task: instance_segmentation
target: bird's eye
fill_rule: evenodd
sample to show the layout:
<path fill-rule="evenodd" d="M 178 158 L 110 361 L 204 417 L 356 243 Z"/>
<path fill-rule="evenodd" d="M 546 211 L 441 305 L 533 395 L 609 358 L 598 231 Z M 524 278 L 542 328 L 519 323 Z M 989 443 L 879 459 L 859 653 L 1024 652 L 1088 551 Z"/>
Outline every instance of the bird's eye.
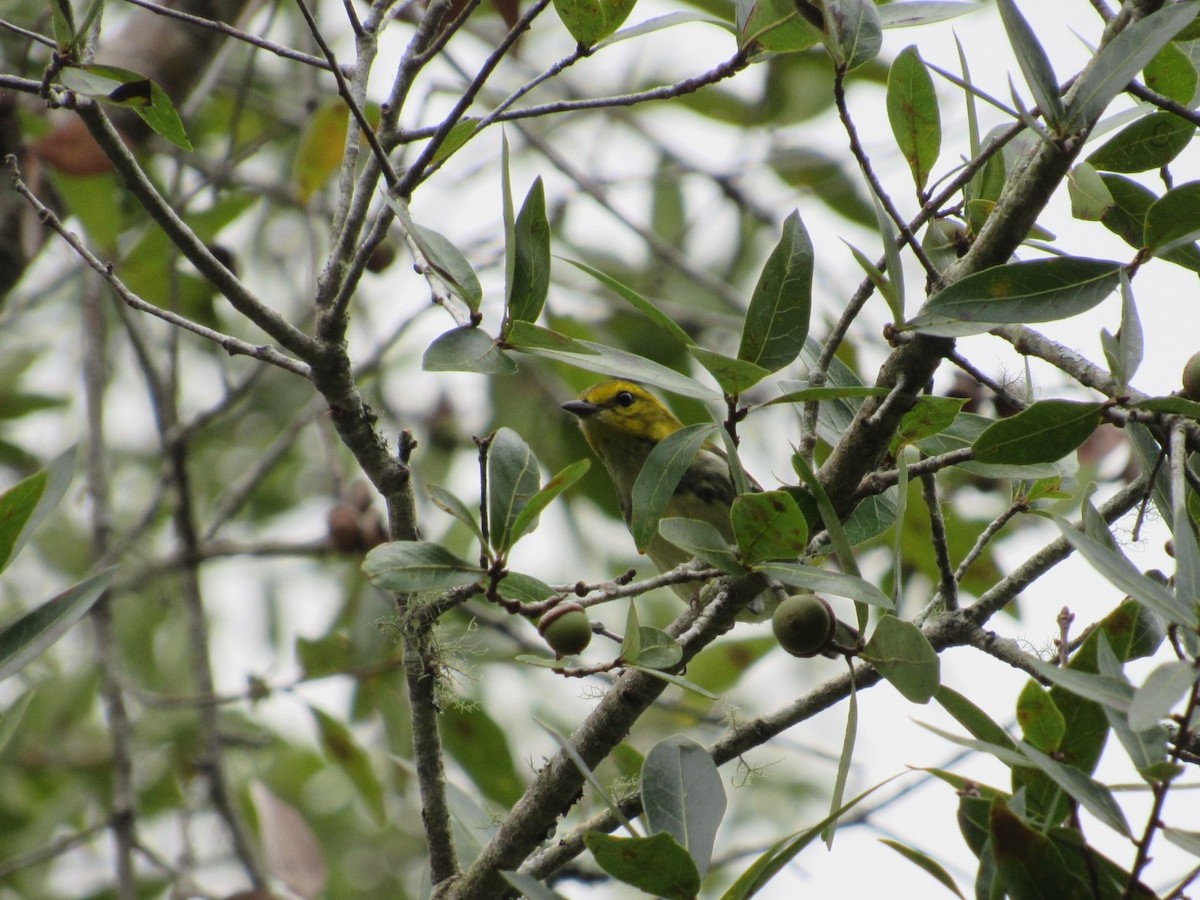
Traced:
<path fill-rule="evenodd" d="M 628 391 L 621 391 L 614 397 L 616 405 L 625 408 L 627 408 L 633 405 L 635 401 L 634 395 Z"/>

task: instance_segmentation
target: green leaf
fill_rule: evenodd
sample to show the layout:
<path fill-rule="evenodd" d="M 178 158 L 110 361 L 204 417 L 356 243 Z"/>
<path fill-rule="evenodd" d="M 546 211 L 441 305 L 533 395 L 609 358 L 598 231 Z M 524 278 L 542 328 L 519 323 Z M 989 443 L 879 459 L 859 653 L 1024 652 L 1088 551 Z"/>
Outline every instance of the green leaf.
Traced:
<path fill-rule="evenodd" d="M 1127 713 L 1134 693 L 1133 688 L 1126 682 L 1118 678 L 1073 668 L 1056 666 L 1035 658 L 1029 658 L 1028 663 L 1040 676 L 1072 693 L 1123 714 Z"/>
<path fill-rule="evenodd" d="M 880 842 L 889 847 L 920 868 L 953 893 L 963 900 L 967 900 L 944 867 L 931 857 L 921 851 L 895 840 L 881 838 Z"/>
<path fill-rule="evenodd" d="M 728 20 L 698 12 L 684 12 L 680 11 L 656 16 L 623 29 L 597 44 L 594 49 L 611 46 L 622 41 L 663 30 L 683 24 L 698 23 L 714 25 L 736 36 L 735 26 Z"/>
<path fill-rule="evenodd" d="M 873 0 L 824 0 L 823 6 L 825 30 L 827 35 L 826 46 L 836 65 L 847 71 L 851 71 L 872 60 L 878 55 L 882 45 L 882 34 L 879 16 Z"/>
<path fill-rule="evenodd" d="M 966 697 L 943 684 L 938 688 L 933 698 L 961 725 L 977 739 L 983 742 L 1015 750 L 1016 744 L 1006 731 L 982 710 Z"/>
<path fill-rule="evenodd" d="M 155 133 L 184 150 L 193 149 L 178 113 L 165 91 L 155 82 L 135 72 L 117 67 L 102 65 L 67 66 L 59 72 L 59 80 L 63 87 L 105 103 L 132 108 Z"/>
<path fill-rule="evenodd" d="M 508 571 L 500 582 L 499 586 L 500 594 L 506 598 L 528 603 L 539 603 L 555 595 L 556 591 L 548 585 L 538 579 L 523 573 Z"/>
<path fill-rule="evenodd" d="M 1173 188 L 1152 204 L 1146 212 L 1143 245 L 1157 256 L 1162 256 L 1178 248 L 1192 243 L 1200 233 L 1200 213 L 1197 208 L 1200 203 L 1200 181 L 1193 181 Z"/>
<path fill-rule="evenodd" d="M 1111 172 L 1134 173 L 1155 170 L 1169 164 L 1189 143 L 1195 131 L 1193 124 L 1169 112 L 1157 111 L 1144 116 L 1123 129 L 1088 157 L 1086 161 L 1096 169 Z"/>
<path fill-rule="evenodd" d="M 31 689 L 22 694 L 0 714 L 0 761 L 4 758 L 5 751 L 13 739 L 20 731 L 20 727 L 33 700 L 34 695 Z"/>
<path fill-rule="evenodd" d="M 899 280 L 894 282 L 861 251 L 847 242 L 846 244 L 858 264 L 887 303 L 895 321 L 903 321 L 903 305 L 897 296 L 897 290 L 903 282 Z M 885 247 L 890 246 L 887 232 L 884 237 Z"/>
<path fill-rule="evenodd" d="M 570 739 L 562 735 L 554 729 L 537 719 L 533 720 L 558 744 L 562 752 L 575 766 L 581 775 L 596 792 L 598 796 L 630 834 L 636 836 L 637 832 L 633 825 L 623 813 L 620 808 L 597 778 L 593 770 L 582 758 Z"/>
<path fill-rule="evenodd" d="M 465 303 L 472 312 L 478 312 L 482 301 L 482 290 L 477 275 L 463 253 L 442 234 L 418 224 L 413 220 L 407 203 L 384 193 L 384 200 L 396 214 L 403 227 L 436 275 L 452 293 Z"/>
<path fill-rule="evenodd" d="M 916 625 L 892 615 L 880 616 L 875 630 L 863 651 L 862 658 L 871 663 L 908 701 L 924 704 L 936 694 L 940 683 L 940 660 L 927 638 Z"/>
<path fill-rule="evenodd" d="M 719 696 L 678 675 L 633 663 L 627 665 L 627 668 L 636 670 L 663 681 L 694 693 L 708 700 L 720 700 Z"/>
<path fill-rule="evenodd" d="M 813 25 L 797 14 L 797 6 L 791 0 L 735 0 L 735 18 L 739 48 L 752 50 L 758 48 L 765 51 L 781 53 L 805 50 L 819 43 L 822 38 L 821 32 Z"/>
<path fill-rule="evenodd" d="M 647 318 L 666 335 L 681 346 L 692 346 L 694 342 L 689 334 L 668 316 L 630 287 L 606 274 L 582 262 L 570 259 L 564 260 L 591 276 L 623 298 Z"/>
<path fill-rule="evenodd" d="M 838 820 L 836 812 L 843 803 L 857 737 L 859 716 L 857 694 L 857 689 L 852 679 L 847 705 L 847 716 L 842 745 L 830 800 L 830 821 L 822 833 L 827 849 L 832 849 Z"/>
<path fill-rule="evenodd" d="M 478 582 L 486 576 L 485 571 L 460 559 L 439 544 L 419 541 L 393 541 L 372 549 L 364 559 L 363 571 L 376 586 L 384 590 L 401 593 L 429 590 L 441 590 Z"/>
<path fill-rule="evenodd" d="M 1074 86 L 1074 93 L 1067 112 L 1065 128 L 1072 131 L 1086 130 L 1095 123 L 1108 105 L 1175 35 L 1196 18 L 1198 8 L 1195 4 L 1182 3 L 1161 9 L 1127 26 L 1097 52 Z"/>
<path fill-rule="evenodd" d="M 770 255 L 760 275 L 749 305 L 738 353 L 738 359 L 749 361 L 772 372 L 780 369 L 794 361 L 804 346 L 809 327 L 814 259 L 812 243 L 797 211 L 793 211 L 784 221 L 782 237 Z"/>
<path fill-rule="evenodd" d="M 381 823 L 386 821 L 385 796 L 383 784 L 375 772 L 368 755 L 355 739 L 346 725 L 315 706 L 308 705 L 317 727 L 321 745 L 327 757 L 345 774 L 376 820 Z"/>
<path fill-rule="evenodd" d="M 16 556 L 42 521 L 54 510 L 69 486 L 75 467 L 76 447 L 72 446 L 57 457 L 45 468 L 24 479 L 0 496 L 0 572 Z"/>
<path fill-rule="evenodd" d="M 1106 298 L 1117 285 L 1120 266 L 1118 262 L 1071 257 L 1054 257 L 1004 264 L 970 275 L 934 295 L 919 314 L 904 326 L 932 335 L 954 337 L 985 332 L 999 324 L 1048 322 L 1067 318 L 1092 308 Z"/>
<path fill-rule="evenodd" d="M 342 97 L 334 95 L 329 97 L 307 116 L 302 129 L 292 166 L 291 179 L 298 199 L 306 204 L 342 165 L 350 113 Z M 364 112 L 374 125 L 378 124 L 380 111 L 378 105 L 371 104 Z"/>
<path fill-rule="evenodd" d="M 1055 704 L 1048 691 L 1037 682 L 1031 679 L 1026 684 L 1018 698 L 1016 718 L 1026 741 L 1044 752 L 1052 753 L 1056 751 L 1066 731 L 1066 719 Z"/>
<path fill-rule="evenodd" d="M 971 413 L 960 413 L 951 426 L 944 431 L 917 442 L 918 448 L 928 455 L 937 455 L 971 447 L 983 432 L 994 424 L 995 420 Z M 1070 477 L 1074 475 L 1077 469 L 1076 461 L 1069 457 L 1054 463 L 1041 463 L 1024 466 L 1004 464 L 984 464 L 973 460 L 960 464 L 956 468 L 985 478 L 1006 478 L 1022 480 Z"/>
<path fill-rule="evenodd" d="M 1144 353 L 1144 340 L 1142 327 L 1127 274 L 1122 270 L 1120 281 L 1122 301 L 1122 312 L 1121 325 L 1117 335 L 1112 337 L 1106 330 L 1101 330 L 1101 340 L 1110 370 L 1122 391 L 1126 388 L 1141 364 Z"/>
<path fill-rule="evenodd" d="M 431 163 L 438 166 L 464 146 L 479 130 L 480 117 L 465 116 L 454 124 L 445 138 L 434 153 Z M 368 107 L 368 118 L 370 115 L 370 107 Z"/>
<path fill-rule="evenodd" d="M 584 836 L 584 841 L 599 866 L 611 876 L 652 896 L 672 900 L 694 900 L 700 888 L 701 877 L 696 864 L 688 853 L 670 834 L 660 833 L 644 838 L 622 838 L 590 830 Z"/>
<path fill-rule="evenodd" d="M 903 417 L 889 446 L 889 453 L 895 457 L 902 448 L 942 432 L 949 428 L 958 416 L 966 402 L 966 398 L 944 397 L 931 395 L 921 395 L 914 406 Z"/>
<path fill-rule="evenodd" d="M 746 569 L 741 564 L 727 541 L 716 527 L 707 522 L 695 519 L 676 517 L 667 517 L 659 521 L 659 534 L 670 543 L 711 565 L 731 575 L 745 574 Z"/>
<path fill-rule="evenodd" d="M 803 563 L 781 562 L 767 562 L 754 566 L 756 570 L 784 584 L 807 589 L 819 593 L 826 593 L 849 598 L 853 600 L 886 609 L 893 609 L 892 600 L 875 585 L 858 576 L 845 573 L 821 569 Z"/>
<path fill-rule="evenodd" d="M 507 286 L 506 303 L 506 321 L 537 321 L 547 298 L 550 278 L 550 229 L 546 213 L 544 187 L 540 177 L 534 180 L 514 224 L 514 266 Z"/>
<path fill-rule="evenodd" d="M 973 445 L 976 462 L 1021 465 L 1055 462 L 1078 448 L 1099 426 L 1104 404 L 1061 400 L 1046 400 L 1036 402 L 1014 416 L 996 421 L 979 436 Z"/>
<path fill-rule="evenodd" d="M 438 718 L 441 737 L 446 750 L 471 779 L 485 797 L 505 809 L 511 808 L 524 792 L 524 785 L 514 762 L 505 731 L 490 717 L 485 709 L 478 704 L 452 703 L 444 706 Z"/>
<path fill-rule="evenodd" d="M 519 512 L 511 527 L 511 543 L 514 543 L 535 525 L 539 515 L 549 504 L 587 472 L 590 467 L 590 460 L 583 459 L 569 465 L 554 476 L 539 490 L 533 495 Z"/>
<path fill-rule="evenodd" d="M 1200 403 L 1178 396 L 1148 398 L 1131 404 L 1131 408 L 1172 415 L 1180 415 L 1196 420 L 1200 420 Z"/>
<path fill-rule="evenodd" d="M 520 892 L 526 900 L 568 900 L 565 897 L 531 876 L 526 875 L 518 872 L 501 870 L 500 874 L 508 884 Z"/>
<path fill-rule="evenodd" d="M 476 539 L 483 543 L 483 535 L 473 510 L 469 507 L 456 495 L 438 485 L 430 484 L 427 488 L 427 492 L 431 501 L 440 509 L 457 519 L 469 528 Z"/>
<path fill-rule="evenodd" d="M 521 352 L 569 364 L 590 372 L 635 380 L 683 396 L 706 400 L 721 400 L 723 395 L 689 377 L 643 357 L 625 351 L 588 341 L 574 339 L 528 322 L 514 322 L 505 338 L 505 346 Z"/>
<path fill-rule="evenodd" d="M 943 21 L 979 10 L 984 8 L 982 4 L 973 2 L 957 2 L 957 0 L 910 0 L 910 2 L 894 2 L 877 8 L 881 27 L 886 29 L 918 26 Z"/>
<path fill-rule="evenodd" d="M 1049 515 L 1065 537 L 1097 571 L 1111 583 L 1170 622 L 1192 627 L 1195 623 L 1196 614 L 1192 605 L 1176 596 L 1169 588 L 1142 574 L 1115 545 L 1102 542 L 1080 531 L 1060 516 Z"/>
<path fill-rule="evenodd" d="M 635 4 L 635 0 L 554 0 L 554 7 L 560 19 L 573 38 L 584 47 L 591 47 L 614 33 L 630 14 Z"/>
<path fill-rule="evenodd" d="M 1064 121 L 1065 115 L 1057 79 L 1049 60 L 1034 31 L 1018 9 L 1014 0 L 995 0 L 1010 43 L 1028 86 L 1036 103 L 1050 127 L 1057 132 Z"/>
<path fill-rule="evenodd" d="M 1128 720 L 1130 727 L 1138 732 L 1160 724 L 1168 715 L 1170 711 L 1196 683 L 1197 671 L 1191 663 L 1180 661 L 1171 661 L 1160 665 L 1150 672 L 1142 686 L 1137 689 L 1129 705 Z"/>
<path fill-rule="evenodd" d="M 674 735 L 658 742 L 647 754 L 641 773 L 641 794 L 651 834 L 667 833 L 690 854 L 701 878 L 708 872 L 717 831 L 725 813 L 727 802 L 721 777 L 715 764 L 705 748 L 685 735 Z"/>
<path fill-rule="evenodd" d="M 1068 192 L 1071 200 L 1071 210 L 1074 218 L 1089 221 L 1102 221 L 1103 217 L 1113 206 L 1115 202 L 1103 179 L 1094 167 L 1085 161 L 1073 167 L 1068 174 L 1067 179 Z"/>
<path fill-rule="evenodd" d="M 77 584 L 23 615 L 0 630 L 0 681 L 12 676 L 37 658 L 67 632 L 95 603 L 109 586 L 116 570 L 113 566 Z"/>
<path fill-rule="evenodd" d="M 686 350 L 711 374 L 726 394 L 737 396 L 760 382 L 772 373 L 766 369 L 754 363 L 743 360 L 731 358 L 695 345 L 689 345 Z"/>
<path fill-rule="evenodd" d="M 1188 54 L 1183 51 L 1178 43 L 1168 42 L 1144 69 L 1144 80 L 1147 87 L 1182 104 L 1190 106 L 1195 95 L 1198 82 L 1200 77 Z"/>
<path fill-rule="evenodd" d="M 801 556 L 807 546 L 808 534 L 807 520 L 792 496 L 784 490 L 744 494 L 734 500 L 731 512 L 732 527 L 738 547 L 743 559 L 749 564 L 769 559 L 787 559 Z"/>
<path fill-rule="evenodd" d="M 70 0 L 50 0 L 49 4 L 50 8 L 53 31 L 58 50 L 65 54 L 75 50 L 74 43 L 77 37 L 77 30 L 74 19 L 74 11 Z"/>
<path fill-rule="evenodd" d="M 455 371 L 494 375 L 514 374 L 518 369 L 517 363 L 506 353 L 498 348 L 494 339 L 479 328 L 468 325 L 452 329 L 436 338 L 425 351 L 422 360 L 422 368 L 426 371 Z"/>
<path fill-rule="evenodd" d="M 1003 799 L 997 798 L 991 802 L 988 819 L 989 847 L 1008 896 L 1021 900 L 1040 897 L 1046 898 L 1089 897 L 1096 896 L 1089 881 L 1074 863 L 1076 854 L 1067 855 L 1048 837 L 1011 811 Z"/>
<path fill-rule="evenodd" d="M 1113 204 L 1103 215 L 1102 222 L 1109 230 L 1118 235 L 1132 247 L 1142 250 L 1145 238 L 1145 220 L 1149 209 L 1156 201 L 1156 195 L 1141 184 L 1123 176 L 1103 173 L 1101 177 L 1113 200 Z M 1161 258 L 1193 271 L 1200 272 L 1200 247 L 1192 243 L 1164 253 Z"/>
<path fill-rule="evenodd" d="M 520 535 L 516 528 L 519 518 L 529 502 L 539 491 L 539 467 L 537 458 L 522 438 L 510 428 L 503 427 L 496 431 L 489 445 L 487 455 L 487 499 L 489 536 L 492 547 L 500 554 L 506 554 Z M 526 517 L 522 525 L 527 528 L 536 523 L 536 512 L 530 517 Z"/>
<path fill-rule="evenodd" d="M 700 449 L 713 433 L 716 426 L 708 423 L 699 423 L 682 428 L 656 444 L 643 465 L 633 485 L 629 526 L 639 552 L 643 552 L 658 531 L 660 519 L 681 480 Z"/>
<path fill-rule="evenodd" d="M 660 629 L 649 626 L 638 626 L 638 647 L 636 656 L 630 658 L 622 656 L 625 661 L 647 669 L 664 670 L 675 668 L 683 659 L 683 650 L 678 641 Z"/>
<path fill-rule="evenodd" d="M 898 147 L 908 163 L 918 190 L 924 190 L 940 152 L 941 139 L 940 116 L 934 84 L 914 44 L 899 52 L 889 70 L 886 99 L 889 121 Z"/>

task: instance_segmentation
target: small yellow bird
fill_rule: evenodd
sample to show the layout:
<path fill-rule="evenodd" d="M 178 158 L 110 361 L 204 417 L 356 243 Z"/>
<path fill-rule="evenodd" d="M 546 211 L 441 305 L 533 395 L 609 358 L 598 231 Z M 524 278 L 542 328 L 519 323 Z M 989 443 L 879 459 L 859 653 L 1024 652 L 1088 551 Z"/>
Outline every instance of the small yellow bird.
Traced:
<path fill-rule="evenodd" d="M 655 396 L 637 384 L 626 380 L 611 380 L 597 384 L 583 392 L 579 398 L 562 404 L 562 408 L 576 416 L 586 441 L 606 467 L 616 491 L 618 501 L 627 524 L 631 519 L 633 486 L 650 453 L 659 442 L 684 426 Z M 728 542 L 734 540 L 729 511 L 736 495 L 726 455 L 718 447 L 703 445 L 686 471 L 664 511 L 664 516 L 698 519 L 714 526 Z M 691 554 L 670 543 L 659 534 L 648 543 L 646 552 L 659 570 L 665 572 L 691 559 Z M 676 593 L 687 599 L 698 586 L 697 581 L 675 586 Z"/>

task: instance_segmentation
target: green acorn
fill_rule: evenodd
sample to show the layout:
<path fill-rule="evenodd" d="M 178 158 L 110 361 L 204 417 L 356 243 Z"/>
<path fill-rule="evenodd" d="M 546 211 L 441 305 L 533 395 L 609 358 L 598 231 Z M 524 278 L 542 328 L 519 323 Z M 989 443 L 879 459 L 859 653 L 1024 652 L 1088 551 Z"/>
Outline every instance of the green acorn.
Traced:
<path fill-rule="evenodd" d="M 772 617 L 772 628 L 778 642 L 785 651 L 797 657 L 806 658 L 816 656 L 826 648 L 835 635 L 837 624 L 836 617 L 827 602 L 813 593 L 788 596 L 778 607 Z"/>
<path fill-rule="evenodd" d="M 560 604 L 543 615 L 537 626 L 540 634 L 557 656 L 573 655 L 582 652 L 590 643 L 592 636 L 591 624 L 582 606 L 577 603 L 570 602 Z"/>
<path fill-rule="evenodd" d="M 1190 357 L 1184 367 L 1182 377 L 1182 395 L 1189 400 L 1200 401 L 1200 351 Z"/>

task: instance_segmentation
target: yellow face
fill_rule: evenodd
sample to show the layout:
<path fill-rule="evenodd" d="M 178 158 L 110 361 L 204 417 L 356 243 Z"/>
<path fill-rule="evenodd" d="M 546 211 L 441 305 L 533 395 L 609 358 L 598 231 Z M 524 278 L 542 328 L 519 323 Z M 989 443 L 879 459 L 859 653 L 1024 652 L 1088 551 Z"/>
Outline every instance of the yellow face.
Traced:
<path fill-rule="evenodd" d="M 595 385 L 583 392 L 577 400 L 562 404 L 563 408 L 579 417 L 584 434 L 593 446 L 607 435 L 638 438 L 656 443 L 682 427 L 682 423 L 656 398 L 639 384 L 625 380 L 610 380 Z"/>

